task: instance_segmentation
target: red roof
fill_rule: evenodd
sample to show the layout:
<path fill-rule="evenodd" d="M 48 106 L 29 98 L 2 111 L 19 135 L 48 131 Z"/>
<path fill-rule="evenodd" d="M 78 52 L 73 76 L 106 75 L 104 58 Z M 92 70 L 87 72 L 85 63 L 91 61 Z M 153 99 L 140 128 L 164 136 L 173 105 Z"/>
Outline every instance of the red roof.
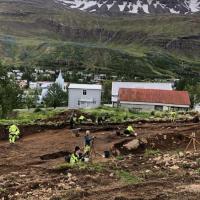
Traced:
<path fill-rule="evenodd" d="M 155 103 L 164 104 L 183 105 L 190 105 L 190 100 L 189 95 L 187 91 L 183 91 L 167 90 L 150 89 L 146 89 L 126 88 L 120 88 L 119 91 L 119 99 L 120 101 L 135 102 L 142 102 Z"/>

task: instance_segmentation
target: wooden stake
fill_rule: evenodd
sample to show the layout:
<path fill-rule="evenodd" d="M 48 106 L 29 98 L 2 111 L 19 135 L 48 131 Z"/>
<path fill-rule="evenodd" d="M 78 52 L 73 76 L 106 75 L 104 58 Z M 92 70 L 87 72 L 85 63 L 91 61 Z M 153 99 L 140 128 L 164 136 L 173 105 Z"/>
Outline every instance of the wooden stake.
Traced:
<path fill-rule="evenodd" d="M 191 134 L 191 138 L 185 150 L 186 151 L 187 151 L 191 143 L 193 144 L 193 147 L 194 151 L 197 151 L 196 143 L 200 145 L 200 141 L 199 143 L 196 139 L 196 133 L 194 132 Z"/>

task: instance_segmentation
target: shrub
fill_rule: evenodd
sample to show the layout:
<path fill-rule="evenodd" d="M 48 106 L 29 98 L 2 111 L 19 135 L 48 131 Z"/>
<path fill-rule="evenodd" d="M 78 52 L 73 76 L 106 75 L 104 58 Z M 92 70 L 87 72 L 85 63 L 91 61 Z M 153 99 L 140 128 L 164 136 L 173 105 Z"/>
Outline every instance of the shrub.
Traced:
<path fill-rule="evenodd" d="M 39 107 L 36 107 L 34 110 L 35 113 L 41 112 L 43 110 Z"/>

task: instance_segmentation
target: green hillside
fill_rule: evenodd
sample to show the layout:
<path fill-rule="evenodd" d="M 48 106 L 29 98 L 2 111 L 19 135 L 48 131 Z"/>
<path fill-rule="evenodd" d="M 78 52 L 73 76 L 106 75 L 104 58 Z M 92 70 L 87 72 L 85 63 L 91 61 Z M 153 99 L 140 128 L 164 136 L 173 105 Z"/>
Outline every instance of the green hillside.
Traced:
<path fill-rule="evenodd" d="M 17 67 L 22 66 L 50 68 L 61 68 L 79 70 L 94 71 L 119 74 L 131 79 L 136 76 L 144 78 L 167 78 L 185 76 L 198 76 L 200 71 L 200 26 L 198 26 L 200 19 L 199 15 L 176 16 L 174 15 L 152 16 L 112 17 L 90 15 L 77 11 L 67 10 L 50 1 L 42 1 L 36 0 L 28 1 L 13 1 L 0 1 L 0 56 L 4 64 Z"/>

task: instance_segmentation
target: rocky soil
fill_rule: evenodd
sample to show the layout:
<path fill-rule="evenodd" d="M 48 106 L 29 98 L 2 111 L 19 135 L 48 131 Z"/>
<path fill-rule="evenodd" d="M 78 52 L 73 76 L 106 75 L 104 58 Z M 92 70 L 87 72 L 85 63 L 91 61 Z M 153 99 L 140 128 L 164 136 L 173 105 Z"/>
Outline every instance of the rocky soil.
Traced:
<path fill-rule="evenodd" d="M 28 134 L 23 137 L 14 145 L 10 146 L 6 140 L 0 141 L 0 199 L 23 200 L 46 199 L 50 200 L 75 199 L 107 199 L 118 200 L 143 199 L 147 200 L 154 199 L 179 199 L 183 200 L 190 199 L 200 199 L 200 151 L 192 152 L 193 148 L 192 144 L 186 152 L 185 149 L 189 141 L 192 132 L 196 132 L 197 139 L 199 139 L 199 123 L 187 122 L 189 123 L 146 123 L 135 125 L 138 137 L 131 137 L 117 136 L 115 130 L 107 131 L 99 131 L 92 133 L 96 137 L 95 144 L 96 156 L 93 155 L 92 163 L 84 163 L 80 165 L 72 167 L 64 162 L 64 155 L 72 151 L 77 144 L 82 148 L 84 132 L 80 132 L 80 137 L 77 137 L 68 129 L 44 130 L 39 133 L 35 133 Z M 118 152 L 108 159 L 102 157 L 104 150 L 110 150 Z"/>

